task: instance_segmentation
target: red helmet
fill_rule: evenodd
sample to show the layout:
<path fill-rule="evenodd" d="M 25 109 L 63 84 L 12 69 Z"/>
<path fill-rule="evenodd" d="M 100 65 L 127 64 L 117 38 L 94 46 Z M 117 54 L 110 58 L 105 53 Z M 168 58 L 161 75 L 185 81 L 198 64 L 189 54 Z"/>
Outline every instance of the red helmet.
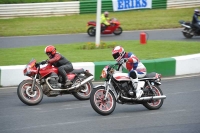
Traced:
<path fill-rule="evenodd" d="M 112 55 L 115 60 L 119 63 L 122 61 L 123 57 L 125 54 L 124 48 L 120 46 L 116 46 L 112 51 Z"/>
<path fill-rule="evenodd" d="M 50 45 L 46 47 L 44 51 L 45 51 L 45 53 L 50 57 L 48 58 L 52 58 L 53 54 L 54 56 L 56 52 L 56 48 L 54 46 Z"/>

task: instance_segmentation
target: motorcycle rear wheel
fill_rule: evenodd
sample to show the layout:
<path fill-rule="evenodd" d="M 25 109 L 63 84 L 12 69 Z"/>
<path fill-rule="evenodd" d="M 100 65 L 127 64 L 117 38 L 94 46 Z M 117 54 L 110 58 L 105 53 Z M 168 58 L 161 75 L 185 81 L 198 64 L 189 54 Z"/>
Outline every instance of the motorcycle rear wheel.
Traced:
<path fill-rule="evenodd" d="M 88 100 L 90 98 L 91 92 L 93 88 L 93 85 L 91 81 L 89 81 L 89 82 L 80 87 L 81 90 L 77 92 L 73 92 L 72 94 L 75 95 L 73 96 L 80 100 Z M 80 81 L 78 80 L 74 82 L 76 83 L 77 81 L 77 83 L 82 81 L 87 77 L 83 76 L 79 76 L 79 79 L 81 79 Z"/>
<path fill-rule="evenodd" d="M 189 39 L 193 37 L 193 35 L 189 34 L 189 30 L 191 29 L 185 28 L 182 32 L 184 37 Z"/>
<path fill-rule="evenodd" d="M 143 106 L 150 110 L 157 110 L 158 109 L 163 105 L 164 99 L 160 99 L 158 100 L 154 100 L 147 102 L 143 103 Z M 153 85 L 155 86 L 152 86 L 154 94 L 156 95 L 154 96 L 158 96 L 163 95 L 163 93 L 159 86 L 157 85 Z M 149 88 L 149 86 L 147 86 L 144 88 Z"/>
<path fill-rule="evenodd" d="M 105 101 L 104 99 L 106 92 L 104 87 L 100 87 L 93 89 L 90 97 L 90 103 L 93 109 L 99 114 L 104 116 L 107 115 L 111 114 L 115 109 L 116 105 L 116 100 L 113 93 L 111 92 L 113 91 L 109 91 L 108 94 L 107 98 Z"/>
<path fill-rule="evenodd" d="M 116 29 L 115 30 L 113 33 L 113 34 L 118 35 L 120 35 L 123 31 L 124 30 L 120 27 L 119 27 Z"/>
<path fill-rule="evenodd" d="M 91 36 L 95 36 L 95 27 L 89 27 L 87 31 L 88 35 Z"/>
<path fill-rule="evenodd" d="M 193 37 L 194 36 L 188 33 L 184 33 L 183 31 L 184 38 L 185 37 L 189 39 Z"/>
<path fill-rule="evenodd" d="M 42 89 L 38 83 L 35 83 L 35 87 L 36 91 L 31 92 L 32 80 L 25 80 L 21 82 L 18 86 L 17 90 L 17 94 L 20 100 L 25 104 L 30 106 L 39 104 L 42 101 L 43 97 L 43 93 Z"/>

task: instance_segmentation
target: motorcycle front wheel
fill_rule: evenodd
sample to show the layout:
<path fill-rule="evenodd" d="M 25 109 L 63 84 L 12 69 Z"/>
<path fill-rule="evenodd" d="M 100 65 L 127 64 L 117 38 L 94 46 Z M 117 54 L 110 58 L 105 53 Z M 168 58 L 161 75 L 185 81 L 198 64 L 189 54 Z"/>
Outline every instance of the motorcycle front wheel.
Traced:
<path fill-rule="evenodd" d="M 145 106 L 147 109 L 152 110 L 157 110 L 158 109 L 163 105 L 164 99 L 160 99 L 156 100 L 152 100 L 142 104 L 144 105 L 142 106 Z M 152 87 L 153 94 L 150 95 L 159 96 L 163 95 L 163 93 L 159 86 L 157 85 L 156 85 L 152 86 Z M 150 88 L 149 86 L 146 86 L 145 89 L 149 89 L 150 92 L 152 93 L 150 90 Z"/>
<path fill-rule="evenodd" d="M 37 83 L 35 83 L 35 87 L 36 91 L 31 91 L 32 83 L 34 81 L 30 80 L 25 80 L 21 82 L 18 86 L 17 90 L 17 94 L 19 98 L 24 104 L 32 106 L 32 105 L 36 105 L 40 103 L 43 98 L 43 92 L 39 84 Z"/>
<path fill-rule="evenodd" d="M 118 35 L 120 35 L 122 32 L 123 31 L 121 27 L 117 27 L 119 28 L 116 28 L 114 32 L 113 33 L 113 34 Z"/>
<path fill-rule="evenodd" d="M 91 36 L 95 36 L 95 27 L 89 27 L 87 31 L 88 35 Z"/>
<path fill-rule="evenodd" d="M 116 105 L 116 100 L 113 93 L 111 92 L 113 91 L 109 91 L 107 97 L 105 101 L 104 98 L 106 93 L 105 88 L 106 87 L 100 87 L 93 89 L 90 97 L 90 103 L 93 109 L 99 114 L 104 116 L 107 115 L 111 114 L 115 109 Z"/>

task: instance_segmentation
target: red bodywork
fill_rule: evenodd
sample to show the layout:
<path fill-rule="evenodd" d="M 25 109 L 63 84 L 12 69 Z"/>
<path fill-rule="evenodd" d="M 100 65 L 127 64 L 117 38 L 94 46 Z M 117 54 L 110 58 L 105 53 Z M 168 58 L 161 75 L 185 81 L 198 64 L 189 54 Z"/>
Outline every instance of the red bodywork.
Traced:
<path fill-rule="evenodd" d="M 35 61 L 34 59 L 30 61 L 27 65 L 24 70 L 24 75 L 31 77 L 32 77 L 36 75 L 38 70 L 37 69 L 35 65 L 36 63 L 36 59 Z M 58 76 L 58 68 L 51 66 L 48 65 L 44 67 L 39 69 L 39 74 L 41 75 L 41 79 L 42 78 L 52 73 L 56 73 Z M 68 73 L 70 74 L 67 74 L 67 76 L 69 80 L 73 80 L 75 76 L 76 75 L 72 73 Z"/>
<path fill-rule="evenodd" d="M 110 22 L 110 26 L 109 26 L 100 34 L 111 34 L 120 26 L 120 22 L 117 20 L 116 19 L 112 19 Z M 87 24 L 87 26 L 94 26 L 95 28 L 96 24 L 96 21 L 89 21 Z M 101 26 L 103 25 L 102 23 Z"/>

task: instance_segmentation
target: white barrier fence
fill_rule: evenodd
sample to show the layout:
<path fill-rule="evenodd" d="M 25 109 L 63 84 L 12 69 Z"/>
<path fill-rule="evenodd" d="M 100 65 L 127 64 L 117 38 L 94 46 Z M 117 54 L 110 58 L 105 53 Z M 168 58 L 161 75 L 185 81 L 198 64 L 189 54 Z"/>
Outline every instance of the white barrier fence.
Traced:
<path fill-rule="evenodd" d="M 35 3 L 17 4 L 0 4 L 0 18 L 12 18 L 17 17 L 36 16 L 58 16 L 62 15 L 79 14 L 80 12 L 80 2 L 78 1 L 74 1 L 70 2 L 55 2 L 39 3 Z M 167 0 L 167 9 L 181 8 L 200 7 L 200 0 Z"/>
<path fill-rule="evenodd" d="M 192 55 L 173 57 L 176 61 L 175 72 L 176 70 L 175 77 L 176 75 L 180 75 L 191 74 L 200 73 L 200 54 L 194 54 Z M 3 86 L 14 86 L 18 85 L 21 81 L 28 78 L 29 77 L 27 77 L 23 75 L 23 71 L 25 67 L 25 65 L 19 65 L 15 66 L 0 66 L 0 85 Z M 85 70 L 89 70 L 94 76 L 95 78 L 95 64 L 92 62 L 80 62 L 78 63 L 72 63 L 74 67 L 74 68 L 78 69 L 79 68 L 84 68 Z"/>
<path fill-rule="evenodd" d="M 191 55 L 183 56 L 173 57 L 176 61 L 176 67 L 175 72 L 176 70 L 176 75 L 182 75 L 189 74 L 200 73 L 200 54 L 195 54 Z"/>
<path fill-rule="evenodd" d="M 74 1 L 76 2 L 59 2 L 41 3 L 35 3 L 17 4 L 0 4 L 0 17 L 13 17 L 30 16 L 55 16 L 62 15 L 75 14 L 79 14 L 80 11 L 79 6 L 79 1 Z"/>
<path fill-rule="evenodd" d="M 20 82 L 24 80 L 29 78 L 30 77 L 24 76 L 23 71 L 26 65 L 16 65 L 14 66 L 0 66 L 0 85 L 3 86 L 14 86 L 19 85 Z M 76 63 L 72 63 L 74 68 L 77 69 L 83 68 L 85 70 L 89 70 L 90 73 L 94 75 L 95 73 L 95 67 L 93 62 L 80 62 Z M 43 67 L 42 65 L 41 67 Z"/>
<path fill-rule="evenodd" d="M 200 6 L 200 0 L 167 0 L 167 9 L 183 8 L 187 8 L 196 7 Z"/>

